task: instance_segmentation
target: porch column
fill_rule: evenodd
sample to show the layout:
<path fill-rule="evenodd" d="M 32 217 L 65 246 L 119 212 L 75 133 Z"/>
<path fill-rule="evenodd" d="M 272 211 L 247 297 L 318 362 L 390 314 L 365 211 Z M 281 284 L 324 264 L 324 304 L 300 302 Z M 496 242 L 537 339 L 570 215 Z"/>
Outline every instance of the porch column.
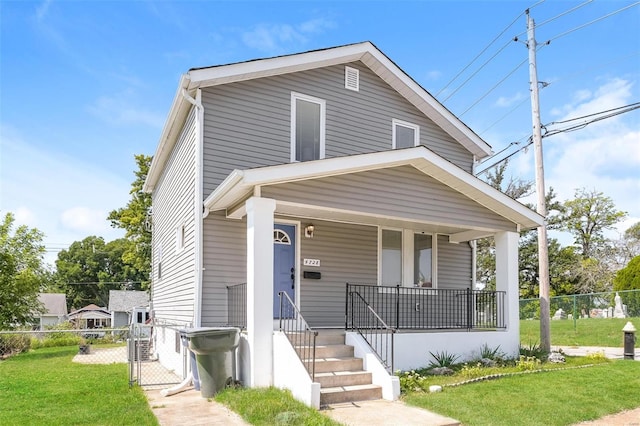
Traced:
<path fill-rule="evenodd" d="M 250 387 L 256 387 L 269 386 L 273 384 L 273 248 L 274 213 L 276 205 L 276 200 L 251 196 L 246 202 L 247 222 L 247 332 L 250 362 Z"/>
<path fill-rule="evenodd" d="M 519 333 L 519 278 L 518 249 L 519 233 L 515 232 L 499 232 L 494 235 L 496 250 L 496 290 L 506 292 L 505 297 L 505 308 L 504 317 L 506 321 L 508 330 Z"/>

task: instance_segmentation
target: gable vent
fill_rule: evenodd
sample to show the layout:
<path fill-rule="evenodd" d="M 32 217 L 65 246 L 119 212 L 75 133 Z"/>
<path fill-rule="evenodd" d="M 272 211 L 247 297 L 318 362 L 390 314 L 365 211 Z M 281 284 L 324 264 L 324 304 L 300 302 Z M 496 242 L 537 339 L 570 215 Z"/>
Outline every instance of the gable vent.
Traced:
<path fill-rule="evenodd" d="M 359 70 L 354 68 L 348 67 L 348 65 L 345 69 L 345 88 L 355 91 L 359 91 Z"/>

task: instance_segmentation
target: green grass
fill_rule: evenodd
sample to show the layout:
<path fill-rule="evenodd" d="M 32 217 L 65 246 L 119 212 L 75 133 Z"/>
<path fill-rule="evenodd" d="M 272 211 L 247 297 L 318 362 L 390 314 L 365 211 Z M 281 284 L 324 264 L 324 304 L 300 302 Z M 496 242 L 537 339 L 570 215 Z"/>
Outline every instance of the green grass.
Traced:
<path fill-rule="evenodd" d="M 620 360 L 579 369 L 553 371 L 531 374 L 525 374 L 455 387 L 445 387 L 442 393 L 426 393 L 420 392 L 410 393 L 403 398 L 407 403 L 457 419 L 467 426 L 480 425 L 570 425 L 581 421 L 597 419 L 603 416 L 640 406 L 640 362 Z"/>
<path fill-rule="evenodd" d="M 574 331 L 574 320 L 554 320 L 550 322 L 551 345 L 574 346 L 596 346 L 619 347 L 623 347 L 623 334 L 622 329 L 629 320 L 636 325 L 636 328 L 640 327 L 640 318 L 627 318 L 623 319 L 615 318 L 586 318 L 576 320 L 576 327 Z M 523 345 L 540 341 L 540 325 L 539 320 L 520 320 L 520 339 Z"/>
<path fill-rule="evenodd" d="M 89 365 L 73 363 L 72 359 L 78 350 L 77 346 L 37 349 L 0 362 L 0 425 L 32 425 L 36 424 L 57 425 L 157 425 L 157 421 L 151 410 L 141 389 L 136 387 L 129 389 L 127 364 Z"/>
<path fill-rule="evenodd" d="M 330 418 L 294 399 L 290 392 L 272 388 L 244 388 L 226 389 L 216 395 L 215 400 L 224 404 L 244 418 L 244 420 L 254 425 L 279 425 L 334 426 L 341 425 Z"/>

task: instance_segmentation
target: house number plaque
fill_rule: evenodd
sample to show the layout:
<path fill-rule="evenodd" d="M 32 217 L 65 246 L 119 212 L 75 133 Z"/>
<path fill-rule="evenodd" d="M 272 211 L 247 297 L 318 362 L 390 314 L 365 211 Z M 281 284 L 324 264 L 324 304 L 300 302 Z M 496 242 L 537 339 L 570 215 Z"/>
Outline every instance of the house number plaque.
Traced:
<path fill-rule="evenodd" d="M 320 260 L 318 259 L 305 259 L 307 258 L 303 259 L 303 266 L 310 266 L 319 267 L 320 265 Z"/>

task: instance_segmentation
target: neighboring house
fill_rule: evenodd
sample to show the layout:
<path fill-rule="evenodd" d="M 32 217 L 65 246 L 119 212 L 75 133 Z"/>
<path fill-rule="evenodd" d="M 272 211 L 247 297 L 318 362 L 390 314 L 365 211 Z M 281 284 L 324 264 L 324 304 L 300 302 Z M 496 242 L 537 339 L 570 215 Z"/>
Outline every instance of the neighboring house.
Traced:
<path fill-rule="evenodd" d="M 247 386 L 278 386 L 292 389 L 295 396 L 313 407 L 329 401 L 370 398 L 374 395 L 346 394 L 335 400 L 330 394 L 344 391 L 349 385 L 332 382 L 338 369 L 367 369 L 368 381 L 381 386 L 384 398 L 397 399 L 400 387 L 390 371 L 426 366 L 430 352 L 456 353 L 467 359 L 484 344 L 515 356 L 519 347 L 518 294 L 518 232 L 541 225 L 544 218 L 473 176 L 474 163 L 492 154 L 488 145 L 372 44 L 367 42 L 305 53 L 190 70 L 181 79 L 143 189 L 152 193 L 153 250 L 152 307 L 155 322 L 178 326 L 239 325 L 243 330 L 238 356 L 240 378 Z M 496 239 L 496 291 L 475 291 L 474 240 L 488 235 Z M 182 357 L 176 336 L 162 334 L 154 344 L 162 362 L 178 371 Z M 297 355 L 290 342 L 301 336 L 313 347 L 313 331 L 319 330 L 317 359 Z M 355 358 L 357 367 L 328 366 L 323 357 Z M 329 329 L 344 330 L 330 349 L 344 354 L 321 352 L 331 339 Z M 284 292 L 296 307 L 285 298 L 281 309 L 279 293 Z"/>
<path fill-rule="evenodd" d="M 132 291 L 110 290 L 109 295 L 109 301 L 108 310 L 111 314 L 111 325 L 113 328 L 124 327 L 128 326 L 131 321 L 131 316 L 134 308 L 145 308 L 149 306 L 149 294 L 145 291 Z M 140 322 L 144 324 L 144 319 Z"/>
<path fill-rule="evenodd" d="M 73 311 L 68 314 L 68 319 L 76 328 L 80 329 L 111 328 L 111 315 L 107 309 L 99 307 L 93 303 L 82 308 Z"/>
<path fill-rule="evenodd" d="M 62 293 L 40 293 L 38 296 L 38 300 L 43 306 L 44 311 L 39 316 L 39 329 L 43 330 L 47 327 L 56 325 L 65 321 L 67 313 L 66 295 Z"/>

